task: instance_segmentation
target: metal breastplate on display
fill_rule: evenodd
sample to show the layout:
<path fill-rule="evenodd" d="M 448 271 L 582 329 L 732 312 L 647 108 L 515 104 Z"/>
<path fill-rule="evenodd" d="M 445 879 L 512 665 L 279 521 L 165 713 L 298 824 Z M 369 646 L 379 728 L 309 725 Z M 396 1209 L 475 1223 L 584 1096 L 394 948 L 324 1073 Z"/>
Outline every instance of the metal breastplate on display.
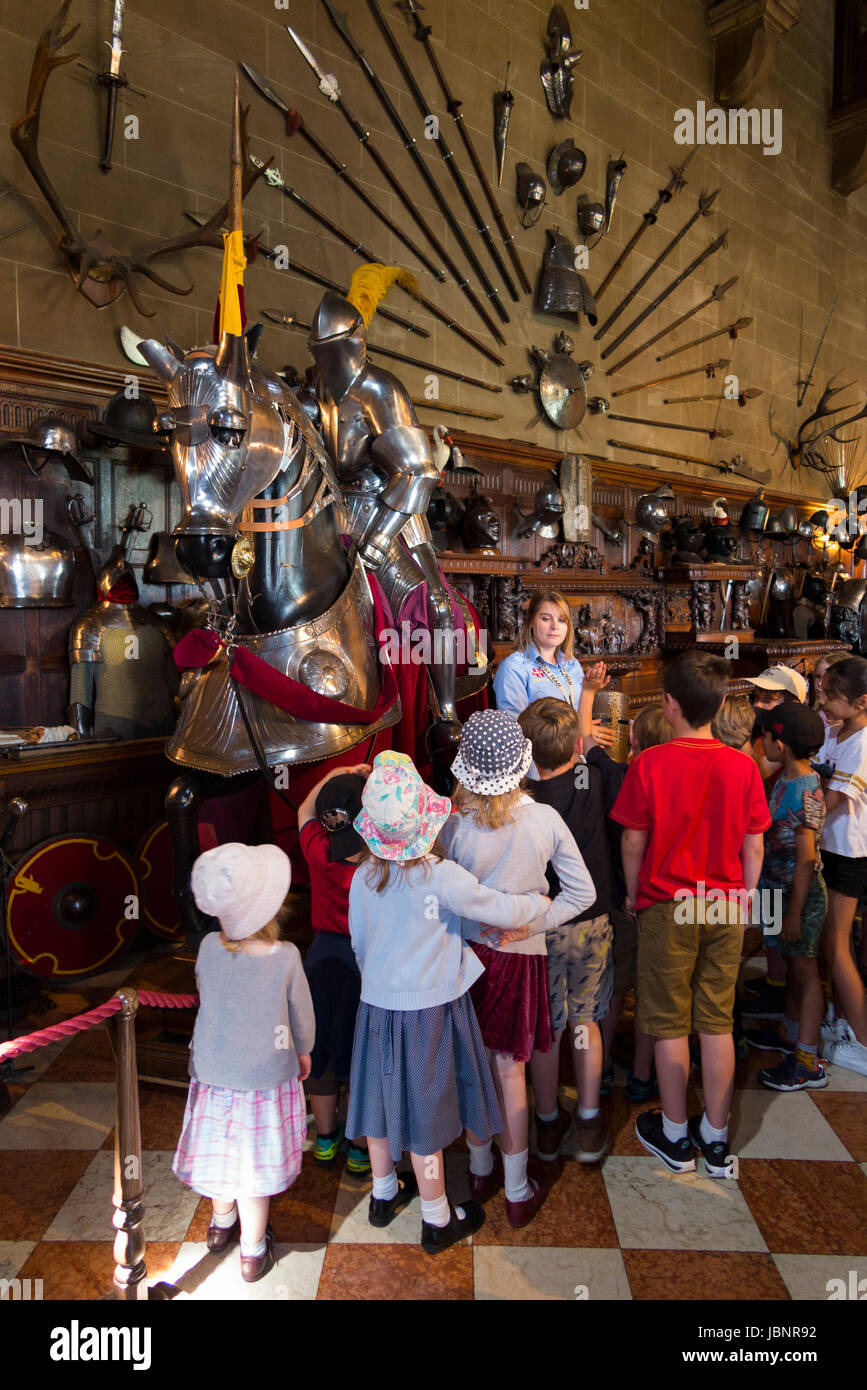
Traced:
<path fill-rule="evenodd" d="M 380 691 L 381 666 L 375 655 L 373 602 L 361 562 L 356 557 L 351 580 L 336 602 L 317 619 L 261 636 L 237 636 L 236 641 L 277 670 L 319 692 L 366 710 L 375 705 Z M 175 733 L 167 745 L 167 756 L 184 765 L 229 776 L 256 769 L 257 763 L 242 720 L 229 671 L 229 659 L 224 646 L 189 686 Z M 335 755 L 401 719 L 398 701 L 377 722 L 368 725 L 328 724 L 298 719 L 246 689 L 243 697 L 248 716 L 269 764 L 309 762 Z"/>
<path fill-rule="evenodd" d="M 828 636 L 851 645 L 857 655 L 867 653 L 867 583 L 867 579 L 856 579 L 847 581 L 837 586 L 831 612 Z"/>
<path fill-rule="evenodd" d="M 0 608 L 62 607 L 72 605 L 74 558 L 71 547 L 58 536 L 45 531 L 39 545 L 30 544 L 24 535 L 0 535 Z"/>

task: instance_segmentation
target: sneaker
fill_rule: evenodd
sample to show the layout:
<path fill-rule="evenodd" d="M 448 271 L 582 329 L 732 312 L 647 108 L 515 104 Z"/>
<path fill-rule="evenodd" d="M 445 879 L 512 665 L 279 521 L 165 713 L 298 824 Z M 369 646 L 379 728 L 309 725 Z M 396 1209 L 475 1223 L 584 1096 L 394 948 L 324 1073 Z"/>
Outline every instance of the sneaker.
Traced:
<path fill-rule="evenodd" d="M 751 1048 L 762 1051 L 773 1051 L 785 1054 L 792 1054 L 795 1049 L 795 1044 L 788 1041 L 783 1032 L 773 1027 L 765 1027 L 758 1029 L 746 1029 L 744 1035 Z"/>
<path fill-rule="evenodd" d="M 543 1121 L 535 1114 L 536 1134 L 536 1150 L 539 1158 L 547 1162 L 553 1161 L 559 1156 L 560 1150 L 571 1129 L 572 1123 L 572 1116 L 559 1106 L 557 1119 L 550 1121 Z"/>
<path fill-rule="evenodd" d="M 471 1197 L 480 1204 L 486 1203 L 497 1193 L 504 1183 L 504 1169 L 502 1155 L 498 1149 L 494 1148 L 492 1153 L 493 1159 L 493 1166 L 491 1172 L 486 1175 L 479 1175 L 469 1172 L 468 1177 Z"/>
<path fill-rule="evenodd" d="M 827 1047 L 831 1047 L 840 1042 L 848 1040 L 850 1032 L 849 1025 L 845 1019 L 827 1016 L 820 1029 L 820 1041 Z"/>
<path fill-rule="evenodd" d="M 643 1146 L 660 1158 L 671 1171 L 679 1174 L 696 1171 L 692 1144 L 688 1136 L 673 1142 L 665 1138 L 661 1108 L 640 1114 L 636 1122 L 635 1132 Z"/>
<path fill-rule="evenodd" d="M 626 1098 L 634 1102 L 644 1102 L 658 1098 L 659 1093 L 655 1070 L 651 1067 L 651 1074 L 649 1080 L 644 1080 L 637 1077 L 630 1070 L 625 1089 Z"/>
<path fill-rule="evenodd" d="M 576 1156 L 579 1163 L 588 1164 L 600 1161 L 608 1151 L 610 1144 L 610 1134 L 601 1113 L 590 1119 L 581 1119 L 576 1113 L 576 1127 L 578 1143 Z"/>
<path fill-rule="evenodd" d="M 713 1178 L 725 1178 L 730 1175 L 731 1169 L 729 1161 L 728 1144 L 720 1141 L 705 1143 L 700 1133 L 701 1116 L 693 1116 L 688 1120 L 689 1139 L 694 1149 L 701 1153 L 704 1159 L 706 1175 Z"/>
<path fill-rule="evenodd" d="M 398 1192 L 392 1199 L 370 1198 L 368 1220 L 372 1226 L 380 1228 L 387 1227 L 399 1212 L 418 1192 L 417 1180 L 412 1170 L 398 1174 Z"/>
<path fill-rule="evenodd" d="M 422 1222 L 421 1245 L 427 1254 L 439 1253 L 465 1237 L 475 1234 L 485 1222 L 485 1214 L 480 1204 L 472 1199 L 461 1203 L 463 1217 L 459 1218 L 454 1207 L 450 1205 L 450 1220 L 448 1226 L 440 1227 L 434 1226 L 426 1222 Z"/>
<path fill-rule="evenodd" d="M 743 996 L 743 1012 L 757 1018 L 780 1018 L 784 1017 L 785 985 L 769 985 L 766 979 L 762 978 L 755 983 L 744 987 Z"/>
<path fill-rule="evenodd" d="M 774 1090 L 787 1092 L 825 1088 L 829 1082 L 822 1062 L 818 1062 L 816 1070 L 811 1069 L 803 1064 L 795 1053 L 791 1053 L 778 1065 L 771 1069 L 763 1069 L 758 1074 L 758 1079 L 762 1085 Z"/>
<path fill-rule="evenodd" d="M 505 1205 L 507 1218 L 511 1226 L 517 1229 L 526 1226 L 533 1218 L 547 1197 L 548 1193 L 547 1180 L 538 1162 L 532 1158 L 528 1161 L 528 1181 L 532 1194 L 524 1200 L 515 1202 L 505 1199 Z"/>
<path fill-rule="evenodd" d="M 613 1066 L 610 1066 L 603 1070 L 600 1087 L 600 1096 L 603 1098 L 610 1096 L 614 1081 L 614 1071 Z"/>
<path fill-rule="evenodd" d="M 344 1129 L 342 1124 L 332 1135 L 317 1136 L 313 1152 L 314 1160 L 321 1164 L 328 1164 L 333 1163 L 337 1156 L 344 1139 Z"/>
<path fill-rule="evenodd" d="M 348 1146 L 346 1164 L 347 1171 L 354 1176 L 363 1177 L 369 1176 L 371 1172 L 371 1164 L 368 1149 L 351 1142 Z"/>
<path fill-rule="evenodd" d="M 867 1047 L 857 1041 L 850 1029 L 847 1040 L 839 1042 L 829 1050 L 830 1060 L 833 1064 L 858 1073 L 867 1077 Z"/>

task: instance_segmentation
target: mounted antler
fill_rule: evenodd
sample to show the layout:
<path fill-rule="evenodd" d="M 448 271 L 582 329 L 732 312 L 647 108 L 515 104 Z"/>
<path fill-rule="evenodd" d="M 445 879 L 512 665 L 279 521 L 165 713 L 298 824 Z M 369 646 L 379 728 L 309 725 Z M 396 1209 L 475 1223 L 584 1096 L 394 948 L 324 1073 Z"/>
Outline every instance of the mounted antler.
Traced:
<path fill-rule="evenodd" d="M 802 464 L 821 473 L 828 473 L 828 464 L 816 447 L 825 437 L 831 437 L 839 443 L 847 442 L 838 439 L 838 431 L 859 420 L 867 418 L 867 402 L 854 414 L 806 437 L 805 432 L 812 423 L 836 414 L 841 410 L 848 409 L 848 405 L 836 407 L 831 403 L 836 396 L 850 389 L 854 383 L 835 386 L 833 376 L 827 383 L 814 412 L 800 424 L 795 442 L 787 440 L 773 428 L 772 403 L 769 409 L 769 428 L 772 435 L 785 446 L 791 466 L 796 469 Z"/>
<path fill-rule="evenodd" d="M 204 224 L 174 238 L 161 241 L 143 251 L 124 255 L 110 245 L 100 230 L 90 242 L 81 236 L 46 173 L 39 157 L 38 138 L 42 103 L 48 80 L 53 70 L 74 60 L 78 54 L 57 55 L 79 29 L 79 24 L 62 34 L 72 0 L 63 0 L 60 10 L 44 31 L 37 46 L 30 77 L 26 114 L 12 125 L 11 138 L 61 227 L 58 249 L 64 257 L 76 288 L 94 305 L 101 308 L 113 303 L 127 290 L 137 311 L 145 316 L 154 317 L 138 301 L 131 282 L 134 275 L 142 275 L 159 287 L 173 294 L 186 295 L 195 287 L 178 285 L 158 274 L 150 264 L 153 258 L 200 246 L 222 248 L 221 228 L 227 214 L 228 202 Z M 269 165 L 256 169 L 248 157 L 245 110 L 241 116 L 244 157 L 243 197 Z"/>

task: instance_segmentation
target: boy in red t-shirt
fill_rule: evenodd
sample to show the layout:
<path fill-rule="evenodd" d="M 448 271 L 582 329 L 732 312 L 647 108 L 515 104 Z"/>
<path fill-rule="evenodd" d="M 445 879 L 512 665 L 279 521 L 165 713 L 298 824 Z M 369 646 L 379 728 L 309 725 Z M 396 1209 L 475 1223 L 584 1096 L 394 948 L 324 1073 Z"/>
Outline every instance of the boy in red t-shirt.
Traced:
<path fill-rule="evenodd" d="M 771 824 L 759 771 L 750 757 L 713 739 L 710 725 L 725 700 L 729 670 L 726 660 L 695 650 L 684 653 L 664 668 L 662 707 L 675 735 L 670 743 L 646 750 L 630 766 L 610 816 L 623 825 L 622 852 L 628 910 L 634 905 L 639 917 L 637 986 L 639 1026 L 652 1035 L 662 1108 L 638 1116 L 637 1138 L 675 1173 L 695 1171 L 694 1149 L 702 1153 L 708 1176 L 729 1177 L 728 1120 L 735 1069 L 732 1012 L 741 953 L 746 895 L 756 888 L 763 861 L 763 832 Z M 686 1095 L 689 1066 L 689 1034 L 694 1029 L 700 1036 L 705 1113 L 687 1123 Z"/>
<path fill-rule="evenodd" d="M 317 1134 L 313 1155 L 316 1162 L 330 1165 L 337 1156 L 345 1136 L 337 1118 L 340 1087 L 348 1083 L 361 981 L 348 930 L 348 901 L 350 885 L 364 845 L 352 822 L 361 810 L 361 795 L 371 766 L 365 764 L 333 769 L 313 787 L 298 809 L 299 844 L 309 867 L 311 890 L 311 916 L 314 939 L 303 961 L 313 1002 L 316 1028 L 310 1075 L 303 1085 L 312 1105 Z M 361 1177 L 370 1174 L 370 1162 L 366 1145 L 350 1143 L 347 1156 L 347 1170 Z"/>

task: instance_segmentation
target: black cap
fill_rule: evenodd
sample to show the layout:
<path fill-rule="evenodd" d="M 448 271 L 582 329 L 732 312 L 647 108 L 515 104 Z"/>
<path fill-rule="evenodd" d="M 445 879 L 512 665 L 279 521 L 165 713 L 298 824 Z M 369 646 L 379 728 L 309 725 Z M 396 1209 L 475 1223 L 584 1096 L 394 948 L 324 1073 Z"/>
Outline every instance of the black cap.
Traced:
<path fill-rule="evenodd" d="M 317 818 L 330 839 L 329 860 L 334 861 L 344 860 L 364 849 L 364 842 L 352 824 L 362 808 L 361 798 L 366 779 L 359 774 L 339 774 L 328 780 L 321 788 L 316 798 L 315 811 Z"/>
<path fill-rule="evenodd" d="M 791 702 L 779 705 L 769 710 L 757 710 L 757 722 L 762 729 L 792 749 L 796 756 L 804 757 L 817 752 L 825 741 L 825 725 L 818 712 L 798 702 Z"/>

